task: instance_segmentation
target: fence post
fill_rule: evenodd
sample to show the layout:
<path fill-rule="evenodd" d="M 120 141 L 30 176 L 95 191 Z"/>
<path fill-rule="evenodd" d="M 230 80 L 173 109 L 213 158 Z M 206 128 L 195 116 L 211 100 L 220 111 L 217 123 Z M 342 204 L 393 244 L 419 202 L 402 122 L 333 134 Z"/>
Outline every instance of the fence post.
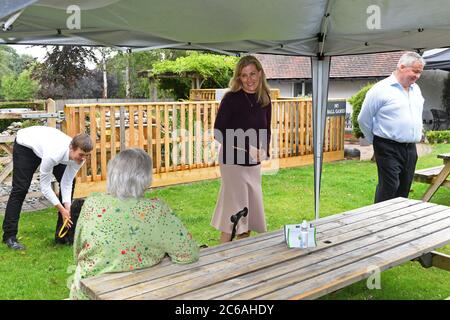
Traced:
<path fill-rule="evenodd" d="M 46 109 L 47 113 L 56 113 L 56 103 L 53 99 L 49 98 L 45 101 Z M 56 118 L 47 118 L 47 126 L 50 127 L 56 128 Z M 53 191 L 57 194 L 60 192 L 59 188 L 56 181 L 52 181 L 51 186 Z"/>
<path fill-rule="evenodd" d="M 56 104 L 54 100 L 50 98 L 48 98 L 45 103 L 46 105 L 47 114 L 48 113 L 56 113 Z M 47 121 L 47 126 L 51 127 L 56 128 L 56 118 L 48 118 Z"/>
<path fill-rule="evenodd" d="M 124 106 L 120 106 L 119 113 L 120 111 L 120 151 L 121 151 L 125 150 L 126 146 L 125 141 L 125 108 Z M 129 112 L 130 116 L 131 118 L 131 114 Z"/>

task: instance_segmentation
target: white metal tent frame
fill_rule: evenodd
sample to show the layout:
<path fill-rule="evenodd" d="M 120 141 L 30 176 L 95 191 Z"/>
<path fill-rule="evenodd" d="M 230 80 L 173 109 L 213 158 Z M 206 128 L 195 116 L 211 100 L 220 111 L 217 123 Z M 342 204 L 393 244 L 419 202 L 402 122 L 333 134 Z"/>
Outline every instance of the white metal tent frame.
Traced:
<path fill-rule="evenodd" d="M 223 54 L 260 53 L 310 56 L 311 60 L 313 87 L 313 113 L 315 216 L 319 219 L 319 207 L 326 105 L 328 94 L 328 84 L 331 56 L 406 50 L 421 51 L 450 45 L 450 7 L 446 0 L 327 0 L 191 0 L 187 1 L 171 0 L 78 0 L 74 7 L 73 0 L 0 0 L 0 44 L 108 46 L 135 51 L 165 48 L 207 50 Z"/>

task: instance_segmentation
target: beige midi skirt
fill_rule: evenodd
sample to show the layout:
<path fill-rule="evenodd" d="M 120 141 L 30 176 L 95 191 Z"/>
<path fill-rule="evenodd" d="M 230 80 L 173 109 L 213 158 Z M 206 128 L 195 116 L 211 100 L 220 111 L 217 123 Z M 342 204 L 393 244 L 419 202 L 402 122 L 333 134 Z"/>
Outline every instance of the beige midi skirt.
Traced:
<path fill-rule="evenodd" d="M 244 166 L 220 164 L 221 180 L 221 186 L 215 212 L 211 222 L 213 227 L 223 232 L 232 234 L 233 224 L 230 220 L 231 216 L 246 207 L 248 208 L 248 213 L 247 217 L 242 217 L 237 225 L 236 234 L 241 234 L 250 231 L 255 231 L 259 233 L 267 231 L 263 205 L 261 179 L 261 165 L 253 166 Z"/>

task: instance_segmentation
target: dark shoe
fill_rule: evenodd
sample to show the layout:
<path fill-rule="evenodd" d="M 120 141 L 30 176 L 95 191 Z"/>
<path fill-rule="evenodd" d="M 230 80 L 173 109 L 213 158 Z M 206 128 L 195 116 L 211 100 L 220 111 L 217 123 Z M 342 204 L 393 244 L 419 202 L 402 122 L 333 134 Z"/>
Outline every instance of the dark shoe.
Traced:
<path fill-rule="evenodd" d="M 15 239 L 16 238 L 10 237 L 12 238 L 8 238 L 5 242 L 8 247 L 14 250 L 24 250 L 26 249 L 25 246 L 24 246 Z"/>

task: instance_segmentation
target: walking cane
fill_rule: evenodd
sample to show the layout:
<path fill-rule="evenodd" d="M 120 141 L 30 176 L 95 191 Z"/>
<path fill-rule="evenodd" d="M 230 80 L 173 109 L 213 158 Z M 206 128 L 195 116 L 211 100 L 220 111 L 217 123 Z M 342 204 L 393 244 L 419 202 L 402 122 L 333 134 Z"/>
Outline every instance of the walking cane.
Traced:
<path fill-rule="evenodd" d="M 230 219 L 233 224 L 233 228 L 230 242 L 231 241 L 234 239 L 236 231 L 236 228 L 238 223 L 241 218 L 242 217 L 246 217 L 248 213 L 248 209 L 247 207 L 243 207 L 245 208 L 230 217 Z"/>

